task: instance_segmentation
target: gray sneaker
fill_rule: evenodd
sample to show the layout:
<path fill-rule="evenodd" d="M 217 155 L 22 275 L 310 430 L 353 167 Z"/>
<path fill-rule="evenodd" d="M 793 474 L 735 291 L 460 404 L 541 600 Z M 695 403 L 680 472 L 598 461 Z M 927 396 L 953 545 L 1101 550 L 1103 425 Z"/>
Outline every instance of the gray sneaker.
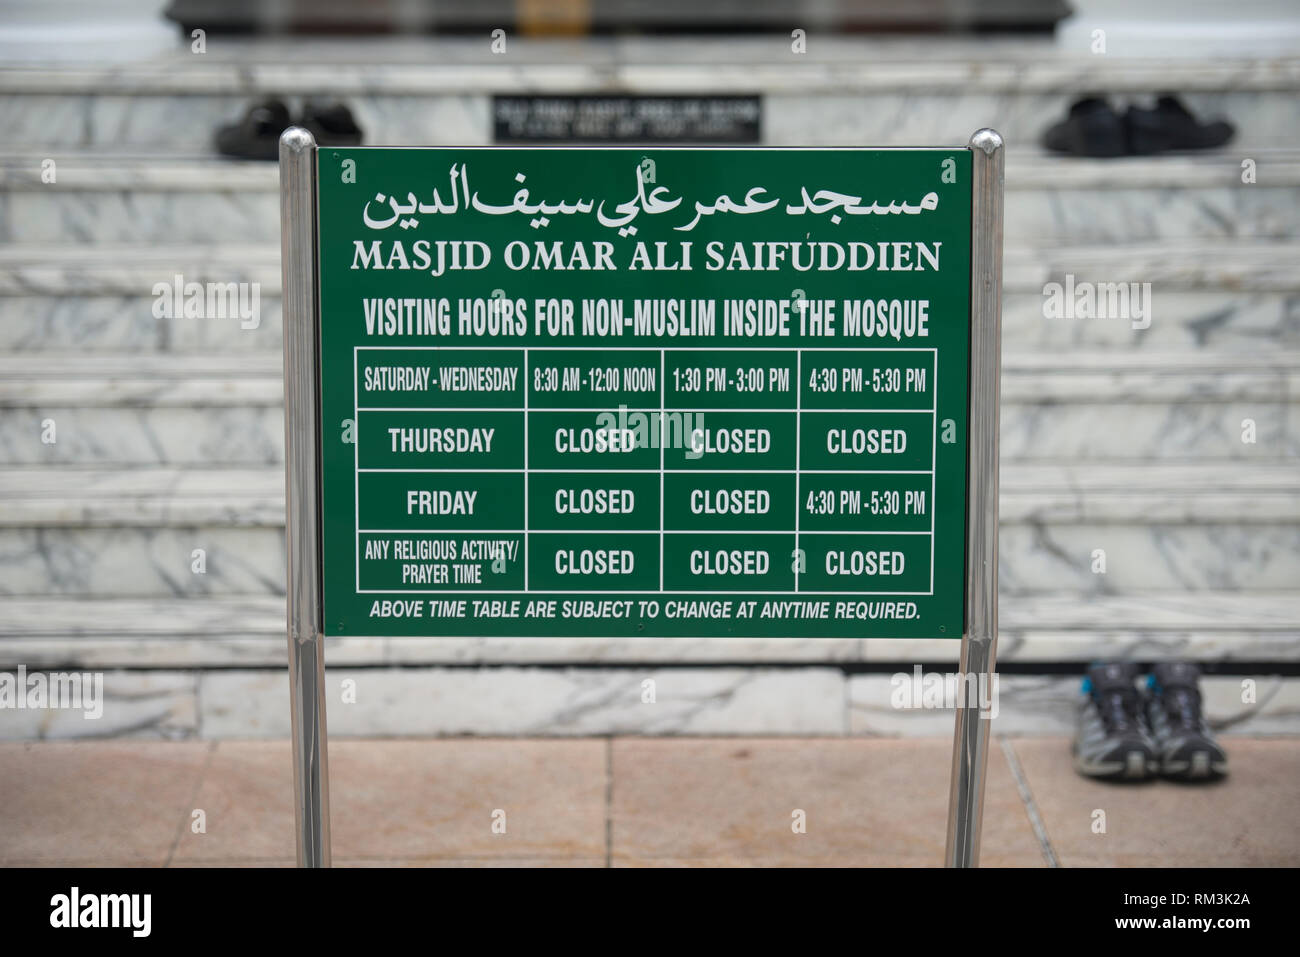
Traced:
<path fill-rule="evenodd" d="M 1075 769 L 1082 775 L 1099 778 L 1141 780 L 1153 775 L 1157 769 L 1155 746 L 1145 724 L 1141 696 L 1135 684 L 1137 669 L 1134 664 L 1123 662 L 1091 664 L 1086 670 L 1078 716 L 1078 727 L 1073 749 Z"/>
<path fill-rule="evenodd" d="M 1206 779 L 1227 775 L 1227 754 L 1214 738 L 1203 716 L 1199 683 L 1200 669 L 1196 664 L 1188 662 L 1168 662 L 1155 665 L 1148 678 L 1144 702 L 1144 710 L 1155 741 L 1160 773 L 1166 777 L 1183 780 Z"/>

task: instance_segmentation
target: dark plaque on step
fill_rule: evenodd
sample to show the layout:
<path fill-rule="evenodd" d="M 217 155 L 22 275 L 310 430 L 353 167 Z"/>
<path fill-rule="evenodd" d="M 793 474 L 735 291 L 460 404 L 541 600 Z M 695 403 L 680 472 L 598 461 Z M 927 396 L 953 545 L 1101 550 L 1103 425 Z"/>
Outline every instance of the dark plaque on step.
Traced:
<path fill-rule="evenodd" d="M 494 141 L 499 144 L 564 143 L 752 144 L 760 142 L 761 100 L 757 95 L 674 95 L 652 96 L 612 95 L 498 95 L 493 97 Z"/>

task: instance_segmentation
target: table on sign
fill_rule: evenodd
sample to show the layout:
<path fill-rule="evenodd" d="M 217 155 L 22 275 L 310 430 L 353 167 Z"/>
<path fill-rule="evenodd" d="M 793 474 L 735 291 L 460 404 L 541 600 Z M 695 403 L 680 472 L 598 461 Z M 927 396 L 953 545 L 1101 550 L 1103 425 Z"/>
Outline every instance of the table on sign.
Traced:
<path fill-rule="evenodd" d="M 354 385 L 358 593 L 780 593 L 933 594 L 937 350 L 910 348 L 701 349 L 697 348 L 356 348 Z"/>

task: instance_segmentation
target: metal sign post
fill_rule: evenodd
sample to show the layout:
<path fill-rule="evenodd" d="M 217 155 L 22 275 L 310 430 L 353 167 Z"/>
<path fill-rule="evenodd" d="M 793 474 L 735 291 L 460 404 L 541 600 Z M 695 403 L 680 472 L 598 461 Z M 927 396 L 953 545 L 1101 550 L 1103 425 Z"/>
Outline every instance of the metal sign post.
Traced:
<path fill-rule="evenodd" d="M 285 373 L 287 610 L 288 660 L 290 685 L 297 855 L 299 867 L 322 867 L 330 865 L 330 845 L 320 539 L 319 393 L 318 350 L 319 335 L 318 264 L 316 245 L 316 144 L 309 131 L 290 127 L 280 139 L 283 327 Z"/>
<path fill-rule="evenodd" d="M 981 710 L 980 695 L 993 693 L 998 621 L 999 428 L 1004 153 L 1002 137 L 990 128 L 975 132 L 970 141 L 973 162 L 969 432 L 966 565 L 967 571 L 966 613 L 958 679 L 962 694 L 957 706 L 945 864 L 952 867 L 978 867 L 990 724 Z"/>
<path fill-rule="evenodd" d="M 962 670 L 991 685 L 996 634 L 998 362 L 1002 220 L 1001 137 L 983 129 L 963 148 L 317 148 L 309 133 L 290 128 L 281 139 L 286 409 L 288 616 L 299 864 L 329 864 L 323 641 L 328 637 L 760 638 L 764 636 L 962 638 Z M 976 864 L 988 736 L 974 688 L 957 714 L 947 863 Z"/>

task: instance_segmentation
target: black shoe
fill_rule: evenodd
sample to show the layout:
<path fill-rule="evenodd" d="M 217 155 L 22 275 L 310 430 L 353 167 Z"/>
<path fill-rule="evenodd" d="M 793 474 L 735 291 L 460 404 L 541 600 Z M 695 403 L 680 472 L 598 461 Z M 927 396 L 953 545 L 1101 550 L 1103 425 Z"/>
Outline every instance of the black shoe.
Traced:
<path fill-rule="evenodd" d="M 1189 662 L 1169 662 L 1156 665 L 1148 678 L 1145 699 L 1145 711 L 1155 740 L 1160 772 L 1163 776 L 1184 780 L 1218 777 L 1227 774 L 1227 755 L 1214 738 L 1203 716 L 1199 686 L 1199 666 Z"/>
<path fill-rule="evenodd" d="M 280 99 L 268 99 L 252 105 L 240 122 L 220 128 L 216 135 L 216 147 L 221 154 L 235 158 L 258 160 L 277 160 L 279 153 L 279 139 L 283 131 L 292 124 L 288 108 Z"/>
<path fill-rule="evenodd" d="M 1201 124 L 1175 96 L 1166 95 L 1159 98 L 1155 107 L 1149 110 L 1130 106 L 1125 114 L 1125 124 L 1132 154 L 1144 155 L 1173 150 L 1209 149 L 1221 146 L 1230 141 L 1236 131 L 1232 125 L 1222 120 Z"/>
<path fill-rule="evenodd" d="M 1084 697 L 1080 704 L 1076 737 L 1073 746 L 1075 768 L 1080 774 L 1091 777 L 1142 780 L 1156 772 L 1154 744 L 1147 731 L 1136 684 L 1137 667 L 1130 663 L 1096 663 L 1087 668 L 1082 690 Z"/>
<path fill-rule="evenodd" d="M 1102 99 L 1097 97 L 1087 97 L 1076 102 L 1071 106 L 1066 119 L 1049 127 L 1042 136 L 1042 145 L 1050 151 L 1088 157 L 1113 157 L 1125 155 L 1128 151 L 1124 118 Z"/>
<path fill-rule="evenodd" d="M 335 101 L 309 101 L 305 104 L 300 125 L 312 133 L 318 146 L 360 146 L 363 138 L 362 132 L 349 110 L 343 103 Z"/>

